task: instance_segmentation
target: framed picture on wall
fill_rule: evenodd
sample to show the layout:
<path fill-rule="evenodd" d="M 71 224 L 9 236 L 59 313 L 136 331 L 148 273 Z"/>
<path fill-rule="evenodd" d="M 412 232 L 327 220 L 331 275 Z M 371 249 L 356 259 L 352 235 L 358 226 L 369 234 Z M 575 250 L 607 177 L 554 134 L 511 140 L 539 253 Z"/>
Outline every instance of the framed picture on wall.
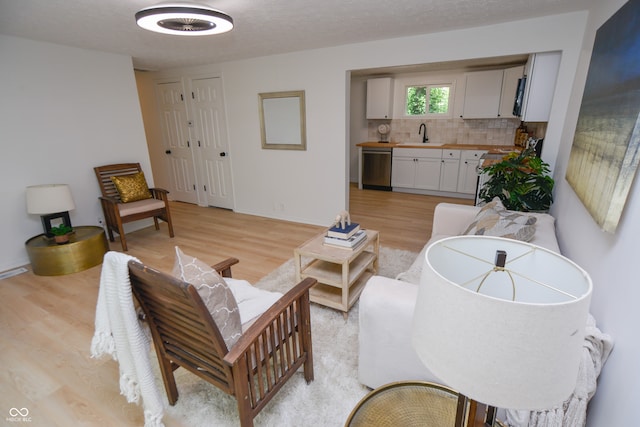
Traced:
<path fill-rule="evenodd" d="M 619 221 L 638 166 L 640 140 L 640 28 L 637 24 L 640 20 L 640 0 L 631 0 L 597 30 L 596 36 L 566 175 L 567 180 L 598 225 L 606 232 L 614 233 Z"/>
<path fill-rule="evenodd" d="M 261 137 L 262 149 L 306 150 L 306 126 L 305 91 L 288 91 L 283 92 L 259 93 L 259 110 Z"/>

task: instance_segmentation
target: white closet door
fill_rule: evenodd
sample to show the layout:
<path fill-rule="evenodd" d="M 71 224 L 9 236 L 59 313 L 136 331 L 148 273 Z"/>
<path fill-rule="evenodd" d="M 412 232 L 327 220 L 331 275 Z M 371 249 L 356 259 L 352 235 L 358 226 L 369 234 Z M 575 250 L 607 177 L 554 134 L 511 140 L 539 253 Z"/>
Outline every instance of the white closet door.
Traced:
<path fill-rule="evenodd" d="M 188 121 L 182 83 L 178 81 L 156 83 L 156 88 L 161 120 L 162 132 L 164 139 L 165 152 L 168 160 L 167 164 L 170 171 L 171 185 L 169 197 L 173 200 L 191 203 L 197 203 L 197 198 L 194 161 L 189 139 Z"/>
<path fill-rule="evenodd" d="M 193 122 L 192 130 L 193 134 L 194 149 L 197 154 L 198 177 L 202 187 L 198 190 L 203 192 L 206 205 L 230 209 L 233 208 L 233 198 L 230 165 L 229 146 L 225 121 L 221 78 L 212 78 L 191 79 L 191 102 Z"/>

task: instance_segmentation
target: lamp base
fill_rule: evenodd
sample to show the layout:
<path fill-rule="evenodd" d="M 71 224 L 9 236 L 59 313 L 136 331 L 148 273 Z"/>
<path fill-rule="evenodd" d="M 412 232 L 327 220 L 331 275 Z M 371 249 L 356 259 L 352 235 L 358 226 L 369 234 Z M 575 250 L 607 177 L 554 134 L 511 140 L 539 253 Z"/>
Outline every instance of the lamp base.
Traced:
<path fill-rule="evenodd" d="M 71 227 L 71 223 L 68 210 L 64 212 L 61 212 L 43 215 L 42 214 L 41 219 L 45 235 L 50 238 L 54 236 L 51 232 L 52 224 L 52 220 L 60 219 L 62 224 L 67 225 L 65 226 Z M 56 226 L 61 224 L 55 224 Z"/>
<path fill-rule="evenodd" d="M 488 427 L 492 427 L 496 426 L 497 414 L 497 408 L 493 406 L 487 406 L 486 414 L 485 418 L 484 425 Z"/>
<path fill-rule="evenodd" d="M 497 420 L 497 407 L 482 404 L 461 394 L 460 393 L 458 401 L 458 407 L 456 417 L 455 427 L 505 427 L 502 423 Z"/>

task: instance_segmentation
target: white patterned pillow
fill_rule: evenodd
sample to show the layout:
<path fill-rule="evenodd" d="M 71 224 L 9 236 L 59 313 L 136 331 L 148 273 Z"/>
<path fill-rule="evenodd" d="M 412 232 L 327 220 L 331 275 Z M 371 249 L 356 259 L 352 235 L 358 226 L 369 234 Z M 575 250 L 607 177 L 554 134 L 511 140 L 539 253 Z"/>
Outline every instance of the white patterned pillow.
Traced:
<path fill-rule="evenodd" d="M 514 211 L 507 210 L 502 203 L 499 198 L 496 197 L 479 211 L 474 220 L 468 227 L 463 234 L 468 235 L 481 235 L 503 237 L 528 242 L 532 240 L 536 229 L 535 224 L 537 220 L 536 216 L 527 215 Z"/>
<path fill-rule="evenodd" d="M 223 278 L 211 267 L 194 257 L 186 255 L 176 246 L 176 257 L 173 272 L 174 276 L 194 286 L 208 309 L 229 350 L 237 342 L 242 333 L 242 328 L 238 306 L 232 292 Z"/>

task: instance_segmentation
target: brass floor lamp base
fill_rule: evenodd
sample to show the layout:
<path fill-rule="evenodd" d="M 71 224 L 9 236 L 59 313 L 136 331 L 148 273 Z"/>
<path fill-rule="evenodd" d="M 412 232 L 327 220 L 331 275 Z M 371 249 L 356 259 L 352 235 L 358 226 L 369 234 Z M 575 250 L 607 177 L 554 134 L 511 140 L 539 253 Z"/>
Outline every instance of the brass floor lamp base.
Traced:
<path fill-rule="evenodd" d="M 495 408 L 489 407 L 485 414 L 486 407 L 446 386 L 424 381 L 406 381 L 391 383 L 380 387 L 372 391 L 361 400 L 352 411 L 344 427 L 395 427 L 399 426 L 408 427 L 440 427 L 445 426 L 468 427 L 488 427 L 499 426 L 495 422 Z"/>
<path fill-rule="evenodd" d="M 459 407 L 458 416 L 455 426 L 458 427 L 505 427 L 497 418 L 497 407 L 481 404 L 474 400 L 461 396 L 468 400 L 467 410 L 465 413 L 465 407 Z"/>
<path fill-rule="evenodd" d="M 399 426 L 408 427 L 441 427 L 445 426 L 468 427 L 497 427 L 501 424 L 496 424 L 496 409 L 480 404 L 448 387 L 438 384 L 422 381 L 406 381 L 391 383 L 380 387 L 372 391 L 363 398 L 352 411 L 344 427 L 395 427 Z"/>

